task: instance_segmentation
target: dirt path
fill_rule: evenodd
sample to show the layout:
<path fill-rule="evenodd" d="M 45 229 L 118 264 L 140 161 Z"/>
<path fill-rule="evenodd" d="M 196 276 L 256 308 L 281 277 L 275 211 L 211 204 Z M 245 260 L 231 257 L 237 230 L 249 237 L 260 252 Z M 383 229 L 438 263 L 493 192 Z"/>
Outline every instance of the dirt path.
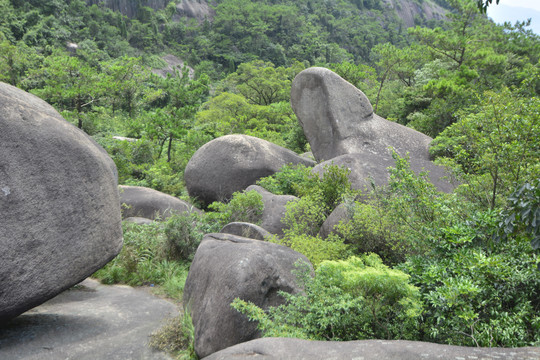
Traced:
<path fill-rule="evenodd" d="M 16 360 L 20 359 L 29 360 L 95 359 L 120 360 L 133 359 L 166 360 L 171 359 L 168 355 L 154 351 L 147 346 L 149 334 L 160 328 L 168 319 L 174 317 L 179 313 L 175 304 L 152 295 L 147 291 L 126 286 L 111 286 L 101 285 L 97 280 L 87 279 L 78 286 L 25 313 L 5 324 L 0 324 L 0 359 Z"/>

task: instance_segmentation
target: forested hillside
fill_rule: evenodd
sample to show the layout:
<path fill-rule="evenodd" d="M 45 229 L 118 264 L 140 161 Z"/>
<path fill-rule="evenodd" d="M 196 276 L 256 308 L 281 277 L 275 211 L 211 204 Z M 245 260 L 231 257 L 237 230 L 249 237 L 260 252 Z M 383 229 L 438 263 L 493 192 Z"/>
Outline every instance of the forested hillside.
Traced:
<path fill-rule="evenodd" d="M 430 150 L 433 160 L 449 167 L 460 185 L 453 194 L 440 194 L 422 178 L 412 175 L 405 160 L 398 160 L 388 188 L 375 190 L 369 201 L 358 202 L 338 171 L 335 178 L 315 180 L 305 168 L 288 168 L 260 183 L 272 192 L 299 196 L 302 200 L 287 213 L 290 231 L 280 243 L 302 249 L 317 264 L 325 260 L 343 260 L 366 253 L 376 252 L 383 260 L 366 257 L 332 266 L 342 269 L 352 266 L 394 267 L 414 289 L 405 288 L 400 310 L 380 302 L 384 320 L 374 318 L 366 310 L 348 311 L 358 305 L 350 289 L 328 290 L 331 276 L 321 267 L 312 283 L 306 280 L 312 303 L 291 298 L 291 306 L 265 315 L 246 304 L 235 305 L 266 325 L 265 333 L 309 338 L 344 340 L 374 337 L 401 338 L 477 346 L 540 346 L 540 283 L 538 250 L 540 246 L 540 38 L 523 23 L 496 25 L 478 10 L 477 0 L 281 0 L 269 1 L 220 0 L 214 2 L 108 1 L 109 7 L 98 1 L 68 0 L 37 1 L 0 0 L 0 80 L 35 94 L 53 105 L 65 118 L 86 132 L 107 150 L 117 165 L 120 184 L 145 186 L 197 203 L 197 199 L 189 199 L 183 180 L 184 170 L 193 153 L 208 141 L 227 134 L 250 134 L 300 153 L 311 150 L 290 104 L 291 82 L 299 72 L 313 65 L 333 70 L 368 95 L 376 114 L 434 137 Z M 188 265 L 202 235 L 240 217 L 255 205 L 249 195 L 237 195 L 232 202 L 211 204 L 198 219 L 180 217 L 149 227 L 126 225 L 124 253 L 98 275 L 106 281 L 140 284 L 150 281 L 163 285 L 170 294 L 181 292 L 185 267 L 168 262 L 172 260 Z M 334 209 L 339 199 L 346 203 L 355 216 L 340 229 L 342 236 L 325 243 L 315 230 Z M 190 67 L 175 68 L 176 76 L 161 76 L 151 71 L 166 67 L 165 54 Z M 339 300 L 336 309 L 353 315 L 340 319 L 330 318 L 316 304 Z M 157 250 L 148 255 L 149 248 L 160 242 L 181 247 L 181 256 Z M 307 312 L 315 314 L 311 323 L 286 324 L 285 319 Z M 330 188 L 339 189 L 331 205 L 323 201 Z M 331 326 L 355 329 L 355 333 L 332 334 Z M 120 141 L 112 136 L 128 137 L 132 141 Z M 336 321 L 323 330 L 318 325 Z M 143 242 L 152 237 L 152 246 Z"/>

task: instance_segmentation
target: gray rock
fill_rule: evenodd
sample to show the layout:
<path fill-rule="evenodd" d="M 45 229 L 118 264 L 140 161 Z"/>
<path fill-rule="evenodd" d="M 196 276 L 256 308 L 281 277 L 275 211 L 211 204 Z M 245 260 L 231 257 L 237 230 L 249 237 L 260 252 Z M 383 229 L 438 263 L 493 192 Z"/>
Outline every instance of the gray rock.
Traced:
<path fill-rule="evenodd" d="M 263 228 L 257 225 L 249 223 L 243 222 L 233 222 L 226 225 L 221 229 L 220 233 L 225 233 L 239 236 L 257 240 L 264 240 L 272 234 L 267 231 Z"/>
<path fill-rule="evenodd" d="M 37 97 L 4 83 L 0 83 L 0 196 L 0 252 L 2 256 L 0 263 L 0 323 L 16 316 L 46 301 L 89 276 L 116 256 L 122 247 L 121 217 L 115 165 L 105 151 L 87 135 L 67 122 L 49 105 Z"/>
<path fill-rule="evenodd" d="M 428 146 L 432 139 L 425 135 L 396 123 L 388 121 L 374 114 L 372 106 L 366 96 L 358 89 L 335 73 L 325 68 L 313 67 L 300 72 L 293 81 L 291 92 L 291 103 L 310 145 L 315 158 L 319 162 L 331 159 L 341 155 L 368 151 L 377 154 L 385 154 L 390 145 L 403 156 L 409 152 L 411 157 L 429 160 Z"/>
<path fill-rule="evenodd" d="M 262 227 L 271 233 L 279 236 L 283 236 L 283 231 L 286 227 L 282 220 L 286 212 L 286 204 L 290 202 L 300 200 L 296 197 L 291 195 L 276 195 L 257 185 L 251 185 L 245 191 L 256 191 L 262 196 L 262 200 L 264 205 L 262 217 Z"/>
<path fill-rule="evenodd" d="M 337 206 L 327 218 L 321 227 L 319 234 L 320 238 L 326 239 L 330 234 L 335 232 L 334 227 L 343 221 L 348 221 L 352 219 L 352 215 L 345 204 L 341 204 Z"/>
<path fill-rule="evenodd" d="M 253 339 L 259 336 L 255 323 L 248 321 L 247 317 L 232 309 L 230 305 L 235 298 L 250 301 L 263 308 L 279 305 L 284 300 L 277 294 L 280 290 L 293 293 L 299 292 L 295 276 L 290 272 L 295 268 L 294 264 L 299 260 L 309 262 L 305 256 L 281 245 L 227 234 L 208 234 L 203 239 L 194 257 L 185 285 L 183 302 L 184 306 L 190 308 L 195 332 L 195 350 L 200 358 L 233 345 Z"/>
<path fill-rule="evenodd" d="M 290 338 L 261 338 L 227 348 L 204 358 L 203 360 L 246 360 L 255 358 L 265 360 L 349 360 L 357 359 L 368 360 L 417 360 L 421 359 L 434 360 L 496 359 L 515 360 L 523 360 L 540 359 L 540 348 L 536 347 L 514 348 L 486 348 L 454 346 L 422 342 L 398 340 L 365 340 L 342 342 L 313 341 Z"/>
<path fill-rule="evenodd" d="M 12 320 L 0 324 L 0 360 L 55 360 L 66 359 L 89 360 L 174 360 L 164 353 L 153 350 L 148 345 L 149 335 L 161 328 L 167 320 L 171 320 L 177 316 L 178 308 L 172 303 L 150 294 L 148 290 L 121 285 L 101 285 L 97 280 L 87 279 L 75 287 Z"/>
<path fill-rule="evenodd" d="M 331 164 L 350 169 L 349 179 L 353 189 L 368 191 L 371 189 L 371 179 L 376 186 L 387 185 L 390 178 L 388 167 L 395 167 L 395 161 L 387 150 L 387 155 L 379 154 L 364 151 L 353 154 L 342 155 L 325 162 L 319 164 L 313 168 L 313 172 L 321 176 L 324 172 L 324 167 Z M 436 165 L 430 161 L 416 158 L 410 158 L 411 169 L 417 174 L 424 171 L 428 171 L 430 180 L 436 187 L 440 191 L 450 193 L 455 187 L 450 181 L 444 178 L 449 175 L 443 167 Z"/>
<path fill-rule="evenodd" d="M 123 220 L 123 221 L 136 224 L 139 225 L 148 225 L 153 223 L 154 221 L 150 219 L 141 217 L 129 217 Z"/>
<path fill-rule="evenodd" d="M 228 135 L 213 140 L 198 149 L 186 166 L 184 180 L 190 196 L 197 198 L 207 205 L 215 201 L 224 201 L 229 200 L 234 192 L 241 191 L 253 184 L 259 179 L 273 174 L 278 171 L 286 164 L 302 164 L 308 166 L 314 166 L 315 162 L 300 156 L 292 151 L 261 139 L 245 135 Z"/>
<path fill-rule="evenodd" d="M 195 212 L 201 212 L 192 205 L 182 200 L 172 196 L 150 188 L 134 186 L 127 186 L 119 185 L 120 199 L 122 206 L 122 217 L 125 219 L 131 217 L 141 217 L 153 220 L 159 219 L 162 220 L 166 219 L 173 214 L 177 214 Z"/>

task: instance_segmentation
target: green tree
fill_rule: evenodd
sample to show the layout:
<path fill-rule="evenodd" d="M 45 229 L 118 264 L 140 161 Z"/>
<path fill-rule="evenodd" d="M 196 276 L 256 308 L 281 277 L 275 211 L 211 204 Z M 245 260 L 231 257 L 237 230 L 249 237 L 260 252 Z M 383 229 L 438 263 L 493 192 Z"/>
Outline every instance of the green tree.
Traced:
<path fill-rule="evenodd" d="M 83 123 L 82 112 L 103 95 L 103 90 L 99 85 L 99 78 L 97 75 L 96 70 L 83 61 L 76 57 L 61 51 L 56 51 L 50 56 L 46 57 L 44 62 L 41 68 L 30 72 L 27 82 L 33 84 L 31 92 L 42 98 L 48 102 L 54 105 L 60 110 L 67 110 L 73 112 L 77 120 L 77 124 L 79 128 L 83 128 Z"/>

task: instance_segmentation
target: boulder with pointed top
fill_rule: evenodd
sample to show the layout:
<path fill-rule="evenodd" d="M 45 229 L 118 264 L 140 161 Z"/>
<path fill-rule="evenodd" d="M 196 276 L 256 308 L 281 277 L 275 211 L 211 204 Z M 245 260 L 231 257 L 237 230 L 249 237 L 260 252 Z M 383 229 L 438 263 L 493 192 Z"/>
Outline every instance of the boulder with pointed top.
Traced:
<path fill-rule="evenodd" d="M 320 162 L 342 155 L 360 152 L 370 152 L 376 154 L 385 154 L 389 147 L 393 147 L 400 155 L 405 156 L 408 152 L 412 158 L 429 160 L 428 146 L 432 139 L 428 136 L 396 123 L 384 119 L 373 112 L 373 107 L 364 93 L 332 71 L 322 67 L 312 67 L 301 72 L 296 76 L 292 84 L 291 95 L 291 103 L 300 123 L 309 142 L 315 159 Z"/>

